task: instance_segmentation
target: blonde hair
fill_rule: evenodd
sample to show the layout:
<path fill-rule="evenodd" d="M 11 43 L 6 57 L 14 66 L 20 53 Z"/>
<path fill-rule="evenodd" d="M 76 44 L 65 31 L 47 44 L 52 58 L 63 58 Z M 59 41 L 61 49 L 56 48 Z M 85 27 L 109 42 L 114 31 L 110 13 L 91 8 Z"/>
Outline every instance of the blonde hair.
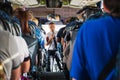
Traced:
<path fill-rule="evenodd" d="M 29 10 L 28 11 L 29 20 L 33 21 L 33 23 L 34 21 L 37 26 L 38 26 L 39 22 L 37 18 L 35 18 L 33 12 Z"/>
<path fill-rule="evenodd" d="M 5 73 L 3 67 L 3 65 L 0 61 L 0 80 L 5 80 Z"/>

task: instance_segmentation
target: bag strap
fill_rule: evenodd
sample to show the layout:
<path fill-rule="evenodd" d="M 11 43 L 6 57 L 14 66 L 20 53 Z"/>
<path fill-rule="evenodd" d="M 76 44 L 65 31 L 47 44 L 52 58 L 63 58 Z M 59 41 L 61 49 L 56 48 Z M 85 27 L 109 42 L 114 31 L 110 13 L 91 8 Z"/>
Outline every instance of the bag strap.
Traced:
<path fill-rule="evenodd" d="M 116 60 L 117 54 L 116 54 L 113 56 L 112 57 L 109 61 L 105 66 L 99 75 L 97 80 L 105 80 L 112 70 L 115 68 L 116 64 Z"/>
<path fill-rule="evenodd" d="M 56 50 L 57 48 L 57 43 L 55 39 L 55 36 L 53 39 Z"/>

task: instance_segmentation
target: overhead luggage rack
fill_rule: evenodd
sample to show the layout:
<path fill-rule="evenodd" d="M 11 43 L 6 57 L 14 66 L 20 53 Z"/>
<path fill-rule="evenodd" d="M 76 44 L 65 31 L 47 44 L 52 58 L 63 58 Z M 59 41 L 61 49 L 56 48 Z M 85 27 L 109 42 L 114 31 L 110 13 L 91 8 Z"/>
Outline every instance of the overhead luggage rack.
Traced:
<path fill-rule="evenodd" d="M 95 5 L 96 3 L 100 1 L 101 0 L 71 0 L 70 5 L 68 6 L 76 8 L 80 7 L 78 8 L 83 8 L 84 6 Z"/>

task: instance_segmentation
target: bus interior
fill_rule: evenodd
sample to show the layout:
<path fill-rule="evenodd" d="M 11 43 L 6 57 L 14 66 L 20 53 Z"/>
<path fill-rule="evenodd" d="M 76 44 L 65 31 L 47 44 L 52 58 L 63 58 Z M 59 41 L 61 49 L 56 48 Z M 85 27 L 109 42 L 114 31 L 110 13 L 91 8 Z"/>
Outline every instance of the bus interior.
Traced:
<path fill-rule="evenodd" d="M 70 77 L 69 73 L 71 62 L 71 53 L 73 49 L 73 45 L 76 37 L 76 35 L 81 26 L 86 20 L 95 19 L 101 17 L 103 14 L 102 7 L 101 3 L 103 2 L 100 0 L 0 0 L 0 25 L 0 30 L 4 30 L 8 31 L 13 34 L 12 35 L 16 36 L 20 36 L 22 35 L 21 26 L 14 17 L 13 15 L 12 18 L 8 18 L 1 10 L 2 3 L 7 3 L 11 5 L 14 11 L 19 8 L 23 9 L 24 11 L 28 11 L 30 16 L 29 17 L 35 18 L 33 19 L 28 21 L 28 25 L 33 32 L 31 33 L 33 38 L 36 38 L 36 35 L 38 39 L 33 41 L 33 39 L 31 39 L 31 37 L 22 36 L 24 37 L 28 47 L 30 58 L 30 69 L 28 73 L 27 74 L 27 78 L 29 79 L 20 79 L 23 80 L 71 80 Z M 60 29 L 64 28 L 66 33 L 64 38 L 63 39 L 65 46 L 63 46 L 61 41 L 57 41 L 57 48 L 56 55 L 57 55 L 59 59 L 59 63 L 61 67 L 61 69 L 60 70 L 54 56 L 50 57 L 50 70 L 48 73 L 46 70 L 47 65 L 45 64 L 49 64 L 45 61 L 47 61 L 47 57 L 49 46 L 45 46 L 46 38 L 46 36 L 50 31 L 49 27 L 51 23 L 54 23 L 55 25 L 55 31 L 57 31 L 57 34 L 60 30 Z M 62 34 L 58 34 L 61 36 L 62 36 Z M 36 32 L 33 31 L 36 30 Z M 6 18 L 1 18 L 4 17 Z M 32 45 L 31 43 L 32 41 Z"/>

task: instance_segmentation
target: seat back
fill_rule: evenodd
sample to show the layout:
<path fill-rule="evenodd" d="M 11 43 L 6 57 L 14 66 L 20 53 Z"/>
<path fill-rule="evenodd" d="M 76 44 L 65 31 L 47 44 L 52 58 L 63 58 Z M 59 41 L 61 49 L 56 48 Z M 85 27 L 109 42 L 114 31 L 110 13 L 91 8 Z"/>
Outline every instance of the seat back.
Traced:
<path fill-rule="evenodd" d="M 17 22 L 12 22 L 12 34 L 18 36 L 22 36 L 22 32 L 21 29 L 20 24 L 16 23 Z"/>
<path fill-rule="evenodd" d="M 10 18 L 5 12 L 0 10 L 0 21 L 2 26 L 1 29 L 4 30 L 11 32 L 12 32 L 12 27 L 10 22 Z"/>
<path fill-rule="evenodd" d="M 2 20 L 0 18 L 0 30 L 4 30 L 4 28 Z"/>

